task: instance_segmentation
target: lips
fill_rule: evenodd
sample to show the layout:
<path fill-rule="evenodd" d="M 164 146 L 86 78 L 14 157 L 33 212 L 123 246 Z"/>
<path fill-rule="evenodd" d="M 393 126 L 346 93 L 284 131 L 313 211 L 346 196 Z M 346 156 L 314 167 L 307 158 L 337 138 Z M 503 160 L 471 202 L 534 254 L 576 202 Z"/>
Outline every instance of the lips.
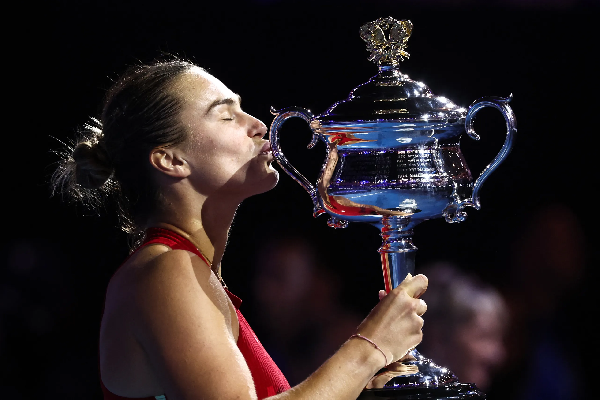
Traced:
<path fill-rule="evenodd" d="M 271 154 L 271 147 L 270 142 L 267 141 L 263 146 L 261 150 L 260 155 L 267 155 Z"/>

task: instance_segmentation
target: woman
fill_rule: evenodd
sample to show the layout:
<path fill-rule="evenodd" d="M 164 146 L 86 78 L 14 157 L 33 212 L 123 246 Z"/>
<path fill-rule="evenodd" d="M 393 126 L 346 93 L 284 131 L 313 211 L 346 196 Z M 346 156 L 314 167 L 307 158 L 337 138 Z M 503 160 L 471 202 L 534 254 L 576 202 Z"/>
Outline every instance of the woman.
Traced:
<path fill-rule="evenodd" d="M 381 300 L 348 341 L 303 383 L 291 388 L 237 309 L 238 299 L 227 290 L 220 277 L 221 263 L 231 223 L 238 205 L 246 198 L 272 189 L 278 180 L 264 124 L 241 110 L 240 97 L 203 69 L 186 61 L 176 59 L 135 67 L 126 72 L 108 91 L 101 118 L 84 127 L 83 134 L 70 153 L 66 154 L 53 179 L 54 189 L 70 192 L 75 199 L 86 201 L 102 200 L 106 194 L 115 194 L 122 213 L 124 228 L 143 240 L 109 281 L 100 333 L 100 370 L 105 399 L 134 398 L 161 399 L 252 399 L 270 397 L 287 398 L 354 399 L 381 368 L 398 360 L 421 341 L 422 314 L 426 311 L 426 304 L 417 298 L 426 290 L 427 280 L 424 276 L 410 277 L 387 296 L 380 294 Z"/>
<path fill-rule="evenodd" d="M 509 322 L 508 305 L 498 290 L 475 276 L 466 274 L 456 265 L 450 262 L 436 262 L 419 268 L 431 279 L 430 290 L 423 296 L 431 307 L 428 317 L 428 333 L 419 347 L 420 352 L 435 360 L 438 364 L 447 367 L 464 382 L 475 383 L 480 390 L 488 392 L 499 370 L 506 361 L 506 352 L 504 338 Z"/>

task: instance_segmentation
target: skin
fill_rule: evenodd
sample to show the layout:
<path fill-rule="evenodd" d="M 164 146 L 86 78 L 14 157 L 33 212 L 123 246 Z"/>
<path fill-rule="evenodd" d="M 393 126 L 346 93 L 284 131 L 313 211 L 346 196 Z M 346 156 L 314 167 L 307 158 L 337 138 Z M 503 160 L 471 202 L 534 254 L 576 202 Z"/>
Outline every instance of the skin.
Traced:
<path fill-rule="evenodd" d="M 236 344 L 239 333 L 239 326 L 233 305 L 217 279 L 230 225 L 241 201 L 250 196 L 270 190 L 277 184 L 278 175 L 271 165 L 273 158 L 270 152 L 264 153 L 266 125 L 241 110 L 239 97 L 214 77 L 198 69 L 182 75 L 172 89 L 185 100 L 180 120 L 189 130 L 189 139 L 182 145 L 154 150 L 148 158 L 155 178 L 162 189 L 164 202 L 157 212 L 148 219 L 147 225 L 168 228 L 189 239 L 212 263 L 211 269 L 197 256 L 187 251 L 170 249 L 162 245 L 149 245 L 134 253 L 115 274 L 109 283 L 100 335 L 100 365 L 103 384 L 113 393 L 127 397 L 144 397 L 165 394 L 170 400 L 189 399 L 255 399 L 256 395 L 249 370 Z M 356 331 L 376 342 L 384 351 L 389 362 L 398 360 L 421 341 L 422 317 L 427 307 L 419 297 L 427 288 L 427 278 L 420 275 L 407 279 L 389 294 L 385 295 Z M 273 397 L 280 399 L 355 399 L 385 362 L 383 355 L 365 340 L 349 339 L 331 358 L 305 381 L 290 390 Z"/>
<path fill-rule="evenodd" d="M 471 319 L 465 324 L 457 327 L 449 339 L 456 345 L 452 346 L 454 350 L 452 356 L 460 361 L 452 371 L 465 382 L 475 382 L 481 390 L 486 390 L 490 386 L 495 373 L 503 363 L 506 357 L 505 348 L 503 341 L 504 327 L 503 319 L 498 310 L 479 309 L 475 311 Z"/>

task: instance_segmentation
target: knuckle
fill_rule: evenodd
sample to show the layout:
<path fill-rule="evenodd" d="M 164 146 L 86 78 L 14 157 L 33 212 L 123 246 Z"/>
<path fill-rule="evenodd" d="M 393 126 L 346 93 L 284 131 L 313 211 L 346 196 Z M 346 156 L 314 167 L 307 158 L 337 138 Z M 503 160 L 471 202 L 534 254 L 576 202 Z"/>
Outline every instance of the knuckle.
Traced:
<path fill-rule="evenodd" d="M 407 306 L 410 311 L 413 312 L 417 313 L 418 309 L 419 309 L 420 303 L 417 301 L 410 301 Z"/>
<path fill-rule="evenodd" d="M 426 286 L 428 285 L 428 279 L 425 275 L 421 274 L 420 274 L 415 277 L 416 278 L 420 281 L 420 282 Z"/>
<path fill-rule="evenodd" d="M 388 295 L 388 296 L 390 295 L 393 297 L 391 298 L 397 299 L 402 297 L 406 295 L 407 294 L 405 289 L 399 286 L 397 288 L 391 291 Z"/>

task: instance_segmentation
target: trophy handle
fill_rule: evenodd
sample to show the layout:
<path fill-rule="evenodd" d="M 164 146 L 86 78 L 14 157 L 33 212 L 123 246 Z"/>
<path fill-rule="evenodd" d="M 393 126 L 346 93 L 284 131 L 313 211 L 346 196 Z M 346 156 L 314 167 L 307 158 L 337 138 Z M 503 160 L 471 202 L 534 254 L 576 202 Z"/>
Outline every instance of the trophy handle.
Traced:
<path fill-rule="evenodd" d="M 313 184 L 309 182 L 307 178 L 302 175 L 287 159 L 284 155 L 280 147 L 279 132 L 280 127 L 288 118 L 297 117 L 301 118 L 310 124 L 314 117 L 311 111 L 301 107 L 289 107 L 281 110 L 277 110 L 271 107 L 271 113 L 276 116 L 271 125 L 269 134 L 271 145 L 271 150 L 273 155 L 283 170 L 305 189 L 310 196 L 314 206 L 313 211 L 313 216 L 316 217 L 325 212 L 319 201 L 318 195 L 318 191 Z M 313 138 L 306 148 L 311 149 L 316 144 L 319 136 L 313 131 Z"/>
<path fill-rule="evenodd" d="M 505 141 L 500 151 L 493 160 L 482 172 L 475 182 L 473 187 L 472 198 L 468 205 L 475 207 L 476 209 L 480 209 L 479 191 L 483 183 L 494 170 L 502 163 L 513 147 L 514 136 L 517 130 L 515 117 L 511 108 L 508 104 L 512 99 L 512 94 L 507 98 L 493 96 L 487 97 L 483 97 L 477 100 L 470 106 L 466 116 L 465 124 L 466 132 L 472 139 L 479 140 L 480 138 L 473 128 L 475 114 L 481 109 L 485 107 L 492 107 L 498 109 L 504 117 L 507 129 Z"/>

